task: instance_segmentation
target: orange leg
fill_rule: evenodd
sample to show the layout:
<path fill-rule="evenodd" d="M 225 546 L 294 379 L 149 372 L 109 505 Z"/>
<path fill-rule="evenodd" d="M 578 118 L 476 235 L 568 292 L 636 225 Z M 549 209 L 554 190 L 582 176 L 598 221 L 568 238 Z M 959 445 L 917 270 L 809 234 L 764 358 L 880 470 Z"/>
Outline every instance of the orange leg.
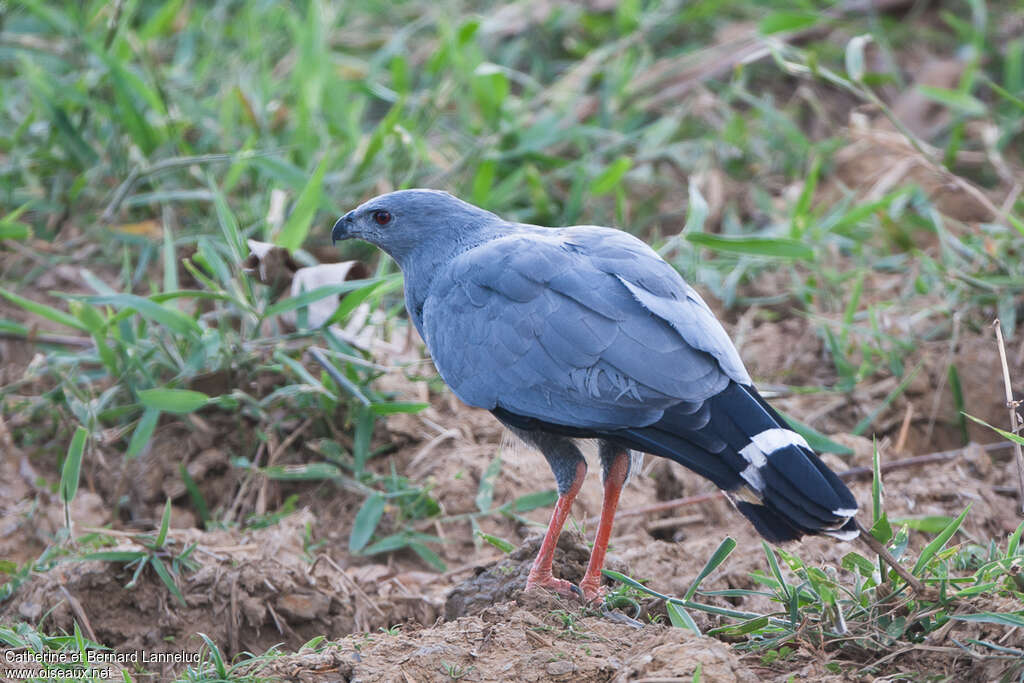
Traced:
<path fill-rule="evenodd" d="M 582 485 L 587 469 L 586 464 L 582 461 L 577 465 L 576 476 L 568 491 L 559 496 L 543 542 L 529 574 L 526 586 L 526 590 L 542 587 L 550 589 L 567 596 L 578 594 L 579 590 L 569 581 L 555 578 L 552 573 L 552 565 L 555 548 L 559 537 L 570 511 L 572 504 Z"/>
<path fill-rule="evenodd" d="M 604 590 L 601 584 L 604 561 L 620 494 L 629 471 L 630 459 L 627 451 L 619 451 L 606 475 L 602 510 L 597 533 L 586 572 L 580 585 L 587 603 L 603 598 Z"/>

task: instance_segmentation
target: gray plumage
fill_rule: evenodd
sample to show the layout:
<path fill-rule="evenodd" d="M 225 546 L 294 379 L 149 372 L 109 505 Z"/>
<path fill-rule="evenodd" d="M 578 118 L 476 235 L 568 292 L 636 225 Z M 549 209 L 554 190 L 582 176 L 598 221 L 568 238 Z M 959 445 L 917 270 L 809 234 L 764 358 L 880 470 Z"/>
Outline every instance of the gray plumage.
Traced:
<path fill-rule="evenodd" d="M 537 432 L 533 439 L 590 437 L 672 458 L 708 477 L 743 500 L 772 519 L 757 521 L 747 508 L 740 507 L 764 535 L 781 540 L 807 533 L 844 531 L 856 504 L 849 492 L 757 394 L 735 348 L 708 306 L 675 270 L 642 241 L 622 231 L 592 225 L 552 229 L 511 222 L 440 191 L 405 190 L 376 197 L 340 219 L 331 234 L 335 239 L 358 238 L 374 243 L 394 258 L 404 273 L 406 306 L 443 379 L 464 403 L 489 410 L 519 433 Z M 796 514 L 772 499 L 771 452 L 750 451 L 756 435 L 777 431 L 793 435 L 757 443 L 800 451 L 794 470 L 787 463 L 775 492 L 793 499 L 792 488 L 807 497 L 807 515 Z"/>

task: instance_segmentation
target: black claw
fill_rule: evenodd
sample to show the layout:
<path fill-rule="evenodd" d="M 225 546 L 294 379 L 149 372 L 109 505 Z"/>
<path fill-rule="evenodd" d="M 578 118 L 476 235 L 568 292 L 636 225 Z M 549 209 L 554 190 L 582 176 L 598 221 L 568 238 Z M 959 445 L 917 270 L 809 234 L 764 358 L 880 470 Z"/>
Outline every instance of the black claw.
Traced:
<path fill-rule="evenodd" d="M 584 594 L 582 590 L 575 584 L 570 583 L 570 588 L 579 598 L 584 599 Z"/>

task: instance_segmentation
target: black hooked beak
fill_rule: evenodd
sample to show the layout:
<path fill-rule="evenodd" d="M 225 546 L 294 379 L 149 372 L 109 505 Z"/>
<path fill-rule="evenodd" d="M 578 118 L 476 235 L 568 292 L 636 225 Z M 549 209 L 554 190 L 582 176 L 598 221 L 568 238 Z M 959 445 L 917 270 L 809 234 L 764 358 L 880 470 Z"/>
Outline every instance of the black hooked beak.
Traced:
<path fill-rule="evenodd" d="M 349 231 L 353 223 L 353 212 L 350 212 L 338 219 L 334 225 L 331 234 L 332 240 L 332 244 L 336 244 L 337 241 L 348 239 L 353 236 Z"/>

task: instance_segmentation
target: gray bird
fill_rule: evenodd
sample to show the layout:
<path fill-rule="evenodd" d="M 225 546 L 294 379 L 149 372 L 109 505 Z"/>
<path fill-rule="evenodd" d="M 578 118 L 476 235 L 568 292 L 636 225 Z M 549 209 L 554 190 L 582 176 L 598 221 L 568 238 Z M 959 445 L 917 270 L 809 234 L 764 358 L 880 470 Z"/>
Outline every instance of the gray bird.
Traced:
<path fill-rule="evenodd" d="M 414 188 L 375 197 L 339 219 L 332 229 L 333 241 L 358 238 L 378 246 L 395 260 L 403 272 L 407 313 L 424 340 L 441 377 L 464 403 L 488 410 L 510 430 L 544 455 L 555 476 L 559 497 L 542 546 L 529 574 L 527 589 L 543 586 L 567 595 L 580 590 L 552 574 L 553 550 L 588 468 L 576 439 L 597 439 L 604 489 L 604 505 L 588 568 L 579 588 L 588 602 L 602 596 L 601 571 L 621 488 L 635 465 L 630 451 L 641 451 L 674 460 L 717 484 L 763 537 L 776 543 L 822 532 L 849 541 L 857 536 L 857 503 L 848 489 L 757 392 L 734 346 L 706 303 L 667 262 L 640 240 L 620 230 L 593 226 L 550 228 L 513 223 L 444 192 Z"/>

